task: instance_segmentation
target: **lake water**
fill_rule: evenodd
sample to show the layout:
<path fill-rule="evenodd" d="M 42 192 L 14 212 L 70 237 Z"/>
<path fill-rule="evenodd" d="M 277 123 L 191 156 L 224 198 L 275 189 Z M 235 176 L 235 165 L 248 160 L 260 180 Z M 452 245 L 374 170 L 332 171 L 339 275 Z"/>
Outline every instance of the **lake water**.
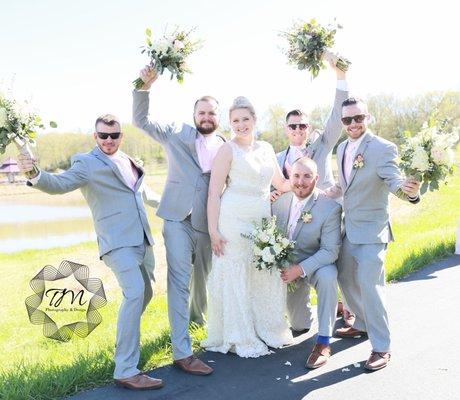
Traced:
<path fill-rule="evenodd" d="M 94 230 L 90 210 L 86 205 L 78 206 L 37 205 L 29 204 L 0 204 L 0 253 L 10 253 L 28 249 L 41 249 L 68 246 L 91 240 L 95 240 L 96 236 Z"/>

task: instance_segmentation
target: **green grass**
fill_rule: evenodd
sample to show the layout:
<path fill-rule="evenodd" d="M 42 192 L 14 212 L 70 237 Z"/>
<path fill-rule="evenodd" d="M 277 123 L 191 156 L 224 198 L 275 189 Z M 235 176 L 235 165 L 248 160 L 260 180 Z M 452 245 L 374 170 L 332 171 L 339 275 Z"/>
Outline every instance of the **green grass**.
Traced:
<path fill-rule="evenodd" d="M 75 339 L 67 343 L 53 341 L 43 336 L 40 327 L 29 322 L 24 303 L 25 298 L 30 295 L 29 280 L 46 264 L 56 265 L 57 261 L 66 259 L 75 254 L 96 250 L 96 243 L 87 243 L 66 248 L 26 251 L 0 256 L 0 270 L 2 278 L 0 305 L 2 312 L 2 329 L 0 333 L 0 342 L 4 350 L 0 355 L 0 399 L 57 399 L 83 390 L 112 382 L 113 360 L 113 351 L 116 329 L 116 320 L 120 299 L 119 289 L 107 292 L 108 303 L 101 311 L 103 322 L 85 339 Z M 457 198 L 460 191 L 460 175 L 450 178 L 449 186 L 444 186 L 438 191 L 424 195 L 421 202 L 414 206 L 406 204 L 408 215 L 400 212 L 397 217 L 392 219 L 396 242 L 390 244 L 386 259 L 387 281 L 396 280 L 429 263 L 453 253 L 456 229 L 460 215 L 460 203 Z M 171 362 L 171 348 L 165 296 L 156 296 L 148 307 L 142 319 L 141 357 L 140 368 L 149 370 Z M 206 335 L 203 328 L 192 328 L 193 347 L 198 350 L 198 342 Z M 460 160 L 460 147 L 457 151 L 457 160 Z M 316 295 L 312 292 L 313 303 L 316 303 Z"/>
<path fill-rule="evenodd" d="M 101 309 L 102 322 L 86 339 L 76 338 L 64 343 L 45 338 L 40 325 L 31 325 L 23 301 L 33 292 L 28 285 L 30 280 L 45 264 L 57 265 L 51 260 L 64 260 L 76 253 L 95 249 L 95 243 L 86 243 L 67 248 L 27 251 L 11 254 L 0 254 L 0 271 L 2 275 L 2 295 L 0 304 L 2 311 L 2 329 L 0 333 L 0 342 L 4 350 L 0 355 L 0 399 L 58 399 L 82 390 L 102 385 L 111 382 L 114 365 L 113 356 L 116 328 L 116 320 L 121 294 L 118 290 L 107 291 L 108 304 Z M 140 368 L 149 370 L 171 362 L 171 348 L 165 296 L 156 296 L 147 308 L 142 318 L 141 335 L 141 355 Z M 198 343 L 204 336 L 204 329 L 195 327 L 191 330 L 194 341 L 194 348 L 198 350 Z"/>

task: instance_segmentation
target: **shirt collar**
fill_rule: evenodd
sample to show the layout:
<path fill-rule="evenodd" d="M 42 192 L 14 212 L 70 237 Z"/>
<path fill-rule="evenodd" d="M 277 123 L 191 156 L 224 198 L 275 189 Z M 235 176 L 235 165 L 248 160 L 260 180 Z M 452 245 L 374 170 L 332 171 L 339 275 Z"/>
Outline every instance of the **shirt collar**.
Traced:
<path fill-rule="evenodd" d="M 293 202 L 292 206 L 294 207 L 297 206 L 298 203 L 301 203 L 302 209 L 313 195 L 313 191 L 311 194 L 304 199 L 299 200 L 295 194 L 293 194 Z"/>
<path fill-rule="evenodd" d="M 355 148 L 359 147 L 359 146 L 363 140 L 366 135 L 366 132 L 364 132 L 359 138 L 355 140 L 351 140 L 349 137 L 347 140 L 349 145 L 351 145 Z"/>

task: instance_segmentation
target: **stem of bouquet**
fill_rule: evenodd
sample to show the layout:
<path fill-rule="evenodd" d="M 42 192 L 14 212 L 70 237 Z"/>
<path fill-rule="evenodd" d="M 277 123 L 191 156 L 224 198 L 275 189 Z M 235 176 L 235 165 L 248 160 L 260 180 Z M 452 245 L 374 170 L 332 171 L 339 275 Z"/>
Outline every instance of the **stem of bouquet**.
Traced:
<path fill-rule="evenodd" d="M 330 60 L 341 70 L 345 73 L 348 69 L 351 63 L 346 58 L 338 56 L 339 55 L 335 54 L 328 50 L 325 50 L 322 55 L 323 59 L 327 61 Z"/>
<path fill-rule="evenodd" d="M 26 155 L 33 159 L 33 154 L 27 141 L 16 137 L 15 139 L 14 137 L 14 142 L 18 149 L 21 154 Z M 27 178 L 29 179 L 34 177 L 38 175 L 39 171 L 38 167 L 34 165 L 33 170 L 24 173 Z"/>

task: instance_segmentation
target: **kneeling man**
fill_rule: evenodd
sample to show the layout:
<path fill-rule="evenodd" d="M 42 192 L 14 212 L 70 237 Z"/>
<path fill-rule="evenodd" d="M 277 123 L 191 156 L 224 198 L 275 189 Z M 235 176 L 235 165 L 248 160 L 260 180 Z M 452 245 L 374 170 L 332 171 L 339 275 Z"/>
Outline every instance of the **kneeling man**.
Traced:
<path fill-rule="evenodd" d="M 317 368 L 327 363 L 331 353 L 330 341 L 336 316 L 337 298 L 337 269 L 334 263 L 338 257 L 341 240 L 341 206 L 324 195 L 322 191 L 316 187 L 318 179 L 317 166 L 313 160 L 307 157 L 302 157 L 293 164 L 290 177 L 292 191 L 284 194 L 272 204 L 273 214 L 277 216 L 277 224 L 295 244 L 294 253 L 297 262 L 281 273 L 282 280 L 287 283 L 297 280 L 297 290 L 288 293 L 288 316 L 293 330 L 298 326 L 305 326 L 305 321 L 308 317 L 307 308 L 309 285 L 313 286 L 317 292 L 319 328 L 317 341 L 306 363 L 306 368 Z"/>

